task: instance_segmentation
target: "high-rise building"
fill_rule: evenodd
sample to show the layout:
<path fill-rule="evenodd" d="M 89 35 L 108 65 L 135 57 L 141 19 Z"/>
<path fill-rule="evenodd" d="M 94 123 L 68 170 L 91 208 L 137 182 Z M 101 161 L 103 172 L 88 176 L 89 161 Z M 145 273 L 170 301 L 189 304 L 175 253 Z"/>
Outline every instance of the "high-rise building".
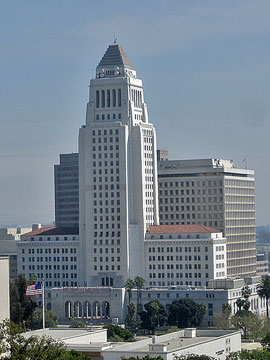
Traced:
<path fill-rule="evenodd" d="M 67 154 L 60 154 L 60 164 L 54 166 L 54 176 L 55 198 L 55 223 L 57 227 L 79 227 L 79 166 L 78 153 L 69 153 Z"/>
<path fill-rule="evenodd" d="M 256 249 L 255 216 L 254 171 L 245 169 L 236 169 L 232 161 L 212 159 L 203 159 L 199 160 L 178 160 L 162 161 L 158 163 L 160 224 L 200 224 L 218 229 L 222 231 L 227 240 L 227 276 L 247 276 L 256 274 Z"/>
<path fill-rule="evenodd" d="M 147 108 L 144 99 L 142 81 L 137 77 L 135 68 L 119 44 L 114 43 L 108 47 L 96 70 L 96 78 L 90 81 L 90 88 L 89 101 L 87 105 L 86 124 L 80 129 L 79 138 L 79 182 L 81 261 L 82 284 L 101 286 L 123 286 L 127 278 L 145 274 L 144 236 L 149 225 L 158 224 L 158 201 L 157 178 L 156 139 L 155 128 L 148 121 Z"/>

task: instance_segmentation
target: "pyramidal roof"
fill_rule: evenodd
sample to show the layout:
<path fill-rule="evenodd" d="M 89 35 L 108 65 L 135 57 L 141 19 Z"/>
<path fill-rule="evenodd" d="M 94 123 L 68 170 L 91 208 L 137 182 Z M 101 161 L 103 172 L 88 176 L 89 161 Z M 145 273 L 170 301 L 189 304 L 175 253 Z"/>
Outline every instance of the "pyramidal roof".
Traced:
<path fill-rule="evenodd" d="M 98 67 L 115 66 L 125 66 L 132 69 L 135 69 L 122 47 L 118 43 L 114 43 L 108 47 L 104 55 L 98 65 Z"/>

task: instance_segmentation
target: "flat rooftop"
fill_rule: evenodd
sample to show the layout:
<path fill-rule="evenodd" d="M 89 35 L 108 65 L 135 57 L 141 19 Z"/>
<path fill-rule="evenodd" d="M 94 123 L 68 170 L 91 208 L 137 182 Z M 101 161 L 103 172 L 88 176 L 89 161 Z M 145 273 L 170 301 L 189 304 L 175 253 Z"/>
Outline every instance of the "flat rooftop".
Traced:
<path fill-rule="evenodd" d="M 217 336 L 204 336 L 191 338 L 187 338 L 180 336 L 179 337 L 163 342 L 157 342 L 158 345 L 166 345 L 167 347 L 167 352 L 170 352 L 175 351 L 182 348 L 196 345 L 200 343 L 206 342 L 217 338 Z M 136 351 L 143 352 L 147 352 L 149 348 L 148 346 L 145 346 L 140 348 L 136 349 Z"/>
<path fill-rule="evenodd" d="M 246 169 L 236 168 L 232 160 L 228 160 L 216 159 L 210 158 L 212 159 L 202 159 L 180 160 L 167 160 L 158 162 L 158 170 L 159 172 L 158 177 L 166 176 L 164 175 L 168 174 L 179 173 L 184 175 L 185 174 L 191 176 L 191 174 L 202 173 L 206 175 L 212 173 L 225 173 L 228 175 L 246 175 L 244 176 L 254 175 L 254 170 L 250 170 Z"/>
<path fill-rule="evenodd" d="M 104 330 L 97 329 L 81 328 L 77 328 L 62 327 L 58 328 L 46 328 L 45 331 L 45 336 L 51 337 L 52 338 L 56 340 L 64 340 L 79 337 L 85 336 L 87 335 L 96 333 Z M 37 329 L 39 330 L 28 331 L 21 334 L 26 338 L 30 338 L 28 337 L 35 336 L 42 337 L 43 335 L 43 329 Z"/>

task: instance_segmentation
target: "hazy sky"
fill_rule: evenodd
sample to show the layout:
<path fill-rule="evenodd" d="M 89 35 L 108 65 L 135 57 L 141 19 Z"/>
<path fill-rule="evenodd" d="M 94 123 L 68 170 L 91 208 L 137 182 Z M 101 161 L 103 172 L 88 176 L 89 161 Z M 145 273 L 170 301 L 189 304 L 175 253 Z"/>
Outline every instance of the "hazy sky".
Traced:
<path fill-rule="evenodd" d="M 0 0 L 0 155 L 0 224 L 31 224 L 35 222 L 49 223 L 54 220 L 53 165 L 58 162 L 59 153 L 77 151 L 78 128 L 84 123 L 89 81 L 96 66 L 109 44 L 113 42 L 114 32 L 136 68 L 139 76 L 143 79 L 145 98 L 148 105 L 149 119 L 157 128 L 158 148 L 169 149 L 170 159 L 204 158 L 213 157 L 234 160 L 237 166 L 243 167 L 242 160 L 247 157 L 248 168 L 256 170 L 256 204 L 258 225 L 270 223 L 269 216 L 270 193 L 269 189 L 270 167 L 269 161 L 270 111 L 270 45 L 270 0 L 203 0 L 159 0 L 115 1 L 89 0 Z"/>

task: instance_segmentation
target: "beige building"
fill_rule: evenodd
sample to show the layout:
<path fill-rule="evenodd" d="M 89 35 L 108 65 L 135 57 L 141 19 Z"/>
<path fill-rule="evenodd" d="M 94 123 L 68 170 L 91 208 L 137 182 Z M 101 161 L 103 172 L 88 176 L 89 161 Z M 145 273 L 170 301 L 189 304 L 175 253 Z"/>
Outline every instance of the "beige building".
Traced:
<path fill-rule="evenodd" d="M 47 227 L 43 228 L 39 228 L 23 235 L 20 241 L 17 242 L 18 264 L 18 273 L 22 273 L 28 278 L 35 274 L 40 282 L 44 278 L 46 288 L 65 286 L 78 286 L 78 264 L 79 242 L 79 235 L 77 227 L 68 228 Z"/>
<path fill-rule="evenodd" d="M 256 273 L 256 249 L 255 216 L 254 171 L 245 169 L 236 169 L 232 161 L 212 159 L 203 159 L 199 160 L 180 160 L 162 161 L 158 163 L 160 224 L 200 224 L 218 229 L 222 231 L 227 240 L 227 276 L 248 276 Z"/>
<path fill-rule="evenodd" d="M 0 257 L 0 286 L 1 290 L 0 295 L 0 322 L 1 322 L 6 319 L 9 319 L 10 315 L 10 307 L 9 286 L 9 258 L 7 257 Z"/>
<path fill-rule="evenodd" d="M 147 268 L 145 279 L 146 285 L 151 287 L 160 286 L 173 286 L 181 285 L 197 287 L 207 287 L 209 280 L 216 279 L 223 279 L 227 277 L 226 253 L 226 240 L 220 231 L 201 225 L 155 225 L 149 227 L 146 233 L 145 242 L 145 252 Z"/>

